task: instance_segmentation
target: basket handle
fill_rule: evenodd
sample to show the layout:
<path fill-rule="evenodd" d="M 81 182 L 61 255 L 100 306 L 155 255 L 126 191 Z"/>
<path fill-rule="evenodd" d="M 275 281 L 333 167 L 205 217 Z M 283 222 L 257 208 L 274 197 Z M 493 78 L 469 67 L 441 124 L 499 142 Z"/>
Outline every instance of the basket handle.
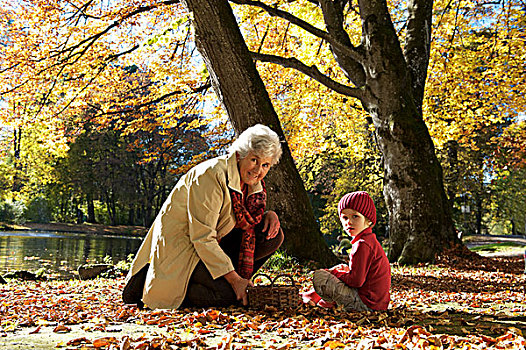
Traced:
<path fill-rule="evenodd" d="M 258 273 L 253 276 L 252 276 L 251 280 L 254 281 L 255 281 L 256 277 L 257 277 L 261 276 L 266 278 L 270 283 L 271 286 L 273 283 L 273 282 L 269 275 L 262 273 Z"/>
<path fill-rule="evenodd" d="M 279 278 L 284 277 L 290 280 L 293 287 L 296 287 L 294 280 L 290 274 L 278 274 L 272 281 L 271 286 L 274 286 L 275 283 Z"/>

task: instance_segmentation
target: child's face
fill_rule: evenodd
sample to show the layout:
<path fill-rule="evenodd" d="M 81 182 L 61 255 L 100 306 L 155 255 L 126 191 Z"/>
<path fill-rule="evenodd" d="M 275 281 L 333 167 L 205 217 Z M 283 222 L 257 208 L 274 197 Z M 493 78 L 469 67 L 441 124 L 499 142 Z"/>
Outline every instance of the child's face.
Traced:
<path fill-rule="evenodd" d="M 343 209 L 340 214 L 340 220 L 344 229 L 346 233 L 353 237 L 357 235 L 361 232 L 366 228 L 370 226 L 371 222 L 361 214 L 355 210 L 351 209 Z"/>

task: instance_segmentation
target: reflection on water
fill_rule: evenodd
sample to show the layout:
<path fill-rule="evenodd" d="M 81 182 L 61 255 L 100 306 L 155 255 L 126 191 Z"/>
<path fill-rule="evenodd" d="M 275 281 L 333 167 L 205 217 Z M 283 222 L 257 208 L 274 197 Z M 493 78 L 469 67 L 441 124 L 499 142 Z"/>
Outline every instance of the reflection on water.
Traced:
<path fill-rule="evenodd" d="M 102 236 L 87 235 L 75 233 L 39 232 L 34 231 L 14 232 L 0 232 L 0 274 L 17 270 L 25 270 L 34 272 L 42 268 L 46 269 L 46 276 L 72 277 L 72 272 L 77 270 L 78 266 L 85 263 L 96 263 L 101 262 L 105 256 L 111 256 L 114 262 L 125 260 L 128 255 L 137 251 L 142 241 L 140 238 L 128 237 Z"/>

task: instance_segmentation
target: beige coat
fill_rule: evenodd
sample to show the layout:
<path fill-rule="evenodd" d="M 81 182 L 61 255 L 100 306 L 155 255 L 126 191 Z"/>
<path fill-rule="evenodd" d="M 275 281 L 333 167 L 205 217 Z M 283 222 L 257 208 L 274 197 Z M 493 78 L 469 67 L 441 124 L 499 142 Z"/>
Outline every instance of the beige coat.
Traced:
<path fill-rule="evenodd" d="M 126 282 L 143 267 L 150 262 L 143 293 L 143 301 L 149 308 L 178 308 L 184 299 L 190 277 L 197 263 L 202 260 L 214 279 L 234 270 L 231 260 L 219 246 L 218 240 L 228 234 L 235 227 L 235 220 L 232 208 L 229 188 L 240 192 L 240 178 L 235 155 L 218 157 L 204 162 L 193 168 L 181 178 L 166 200 L 138 251 L 127 277 Z M 249 194 L 261 191 L 263 186 L 259 183 L 250 188 Z"/>

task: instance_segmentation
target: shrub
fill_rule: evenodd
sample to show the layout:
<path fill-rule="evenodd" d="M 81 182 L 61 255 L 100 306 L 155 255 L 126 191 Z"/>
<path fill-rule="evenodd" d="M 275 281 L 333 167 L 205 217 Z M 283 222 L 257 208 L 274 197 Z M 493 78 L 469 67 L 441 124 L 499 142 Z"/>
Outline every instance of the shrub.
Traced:
<path fill-rule="evenodd" d="M 43 223 L 49 223 L 51 220 L 51 210 L 47 199 L 43 197 L 36 197 L 30 201 L 24 213 L 24 217 L 30 222 Z"/>
<path fill-rule="evenodd" d="M 2 201 L 0 204 L 0 221 L 11 223 L 24 223 L 24 212 L 26 208 L 23 202 L 19 201 L 12 202 L 6 201 Z"/>

